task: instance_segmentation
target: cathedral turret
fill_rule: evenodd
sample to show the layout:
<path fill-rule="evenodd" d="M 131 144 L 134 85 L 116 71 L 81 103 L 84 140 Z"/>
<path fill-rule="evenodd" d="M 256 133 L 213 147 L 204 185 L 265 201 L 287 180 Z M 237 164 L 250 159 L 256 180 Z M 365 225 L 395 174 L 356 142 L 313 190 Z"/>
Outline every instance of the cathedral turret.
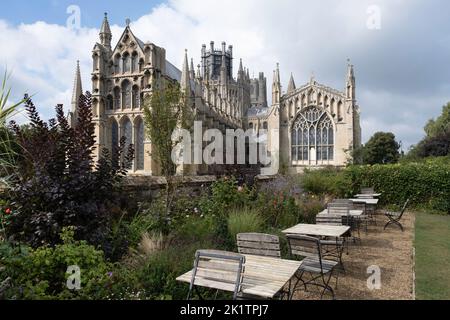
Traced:
<path fill-rule="evenodd" d="M 350 60 L 348 60 L 347 80 L 346 83 L 346 93 L 347 99 L 354 100 L 355 100 L 356 95 L 355 94 L 355 81 L 354 70 L 354 66 L 350 64 Z"/>
<path fill-rule="evenodd" d="M 111 50 L 111 45 L 112 35 L 108 20 L 107 15 L 107 13 L 105 13 L 105 17 L 104 18 L 103 23 L 100 30 L 100 43 L 105 47 Z"/>
<path fill-rule="evenodd" d="M 296 87 L 292 73 L 291 74 L 287 90 L 287 93 L 289 93 L 293 92 L 296 88 Z"/>
<path fill-rule="evenodd" d="M 222 84 L 226 84 L 227 82 L 227 71 L 226 58 L 226 54 L 225 49 L 226 45 L 224 41 L 222 44 L 222 60 L 220 70 L 220 80 Z"/>
<path fill-rule="evenodd" d="M 273 78 L 272 93 L 272 104 L 278 104 L 280 103 L 281 93 L 281 86 L 279 68 L 279 63 L 277 63 L 277 67 L 275 71 L 274 72 Z"/>
<path fill-rule="evenodd" d="M 190 78 L 189 66 L 187 53 L 187 49 L 185 49 L 185 56 L 183 65 L 182 69 L 181 80 L 180 82 L 181 88 L 185 93 L 190 94 L 191 91 Z"/>
<path fill-rule="evenodd" d="M 80 68 L 79 61 L 77 61 L 77 63 L 74 81 L 72 98 L 71 103 L 70 119 L 69 120 L 71 127 L 75 126 L 77 118 L 78 118 L 78 110 L 80 97 L 83 93 L 82 88 L 82 84 Z"/>
<path fill-rule="evenodd" d="M 258 104 L 264 107 L 267 107 L 267 92 L 266 77 L 265 77 L 263 72 L 261 72 L 259 73 L 258 84 L 258 93 L 259 91 L 258 100 Z"/>

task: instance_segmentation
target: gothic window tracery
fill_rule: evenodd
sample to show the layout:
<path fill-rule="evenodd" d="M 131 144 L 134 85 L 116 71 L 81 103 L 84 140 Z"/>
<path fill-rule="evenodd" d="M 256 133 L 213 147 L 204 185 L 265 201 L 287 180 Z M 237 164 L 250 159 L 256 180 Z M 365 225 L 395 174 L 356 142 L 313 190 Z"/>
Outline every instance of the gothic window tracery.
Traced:
<path fill-rule="evenodd" d="M 328 161 L 334 159 L 334 130 L 332 121 L 326 112 L 316 107 L 309 107 L 299 114 L 292 127 L 291 134 L 291 157 L 293 162 L 312 161 Z"/>

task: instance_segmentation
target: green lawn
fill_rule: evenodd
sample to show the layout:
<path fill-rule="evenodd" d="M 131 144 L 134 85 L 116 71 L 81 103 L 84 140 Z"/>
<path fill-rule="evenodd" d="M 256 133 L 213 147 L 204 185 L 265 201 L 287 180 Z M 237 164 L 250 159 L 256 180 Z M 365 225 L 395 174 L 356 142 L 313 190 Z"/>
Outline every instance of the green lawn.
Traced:
<path fill-rule="evenodd" d="M 450 215 L 445 216 L 422 213 L 416 215 L 415 239 L 416 257 L 416 263 L 415 267 L 416 271 L 416 299 L 450 299 Z"/>

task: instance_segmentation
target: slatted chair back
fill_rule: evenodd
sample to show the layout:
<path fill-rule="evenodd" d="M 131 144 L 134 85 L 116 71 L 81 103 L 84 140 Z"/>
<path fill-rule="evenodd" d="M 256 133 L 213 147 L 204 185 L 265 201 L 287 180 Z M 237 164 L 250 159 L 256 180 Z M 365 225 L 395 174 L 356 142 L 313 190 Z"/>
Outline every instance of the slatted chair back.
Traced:
<path fill-rule="evenodd" d="M 410 199 L 407 199 L 402 208 L 400 214 L 397 219 L 398 220 L 400 220 L 402 217 L 409 203 Z"/>
<path fill-rule="evenodd" d="M 354 206 L 353 201 L 352 201 L 348 199 L 336 199 L 332 201 L 334 202 L 329 203 L 328 206 L 328 213 L 331 214 L 336 214 L 341 216 L 341 225 L 343 225 L 350 226 L 354 231 L 356 228 L 356 223 L 352 216 L 350 214 L 350 210 L 354 210 Z"/>
<path fill-rule="evenodd" d="M 316 224 L 321 225 L 326 225 L 341 226 L 342 224 L 342 217 L 341 215 L 333 214 L 321 214 L 316 216 Z"/>
<path fill-rule="evenodd" d="M 320 263 L 321 268 L 322 255 L 320 241 L 319 239 L 311 236 L 301 235 L 287 234 L 287 240 L 289 249 L 289 253 L 292 258 L 296 256 L 301 257 L 316 259 L 321 262 Z"/>
<path fill-rule="evenodd" d="M 335 204 L 336 206 L 340 205 L 348 207 L 350 211 L 351 210 L 354 209 L 354 204 L 352 200 L 348 199 L 334 199 L 331 203 Z"/>
<path fill-rule="evenodd" d="M 361 190 L 361 194 L 374 194 L 375 192 L 374 193 L 374 188 L 372 187 L 367 188 L 366 186 L 366 188 L 362 188 Z"/>
<path fill-rule="evenodd" d="M 349 215 L 349 212 L 351 208 L 347 203 L 332 202 L 328 204 L 327 207 L 328 214 L 332 214 L 344 216 L 345 215 Z"/>
<path fill-rule="evenodd" d="M 241 233 L 237 235 L 237 240 L 238 252 L 242 254 L 247 254 L 265 256 L 281 258 L 280 245 L 280 241 L 278 236 L 266 234 L 258 233 Z"/>
<path fill-rule="evenodd" d="M 194 267 L 190 284 L 188 299 L 189 300 L 195 285 L 197 285 L 224 291 L 233 292 L 233 299 L 236 299 L 237 295 L 240 290 L 244 270 L 245 260 L 245 256 L 237 253 L 215 250 L 198 250 L 195 255 Z"/>

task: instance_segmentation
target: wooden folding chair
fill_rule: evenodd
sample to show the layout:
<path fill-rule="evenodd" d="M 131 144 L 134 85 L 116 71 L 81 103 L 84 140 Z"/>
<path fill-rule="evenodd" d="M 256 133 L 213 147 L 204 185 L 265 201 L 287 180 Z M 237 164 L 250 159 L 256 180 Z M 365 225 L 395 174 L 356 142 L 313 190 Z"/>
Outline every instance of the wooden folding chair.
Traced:
<path fill-rule="evenodd" d="M 216 292 L 216 297 L 219 290 L 233 293 L 233 299 L 235 300 L 241 288 L 245 261 L 245 256 L 236 253 L 216 250 L 198 250 L 195 255 L 194 267 L 190 284 L 187 300 L 190 300 L 193 291 L 195 290 L 200 299 L 202 299 L 201 293 L 197 290 L 197 286 L 205 287 L 218 290 Z"/>
<path fill-rule="evenodd" d="M 385 212 L 385 216 L 388 217 L 389 221 L 385 224 L 384 229 L 384 230 L 391 224 L 399 226 L 403 233 L 404 229 L 400 221 L 409 203 L 409 199 L 407 199 L 402 208 L 400 212 Z"/>
<path fill-rule="evenodd" d="M 294 293 L 298 282 L 302 282 L 306 292 L 308 284 L 323 288 L 321 295 L 321 300 L 326 291 L 330 292 L 334 300 L 335 298 L 334 290 L 329 284 L 334 269 L 339 262 L 323 259 L 320 240 L 314 237 L 288 234 L 287 237 L 289 248 L 290 257 L 297 256 L 304 257 L 301 265 L 296 275 L 297 281 L 292 292 L 292 296 Z M 303 278 L 305 274 L 310 274 L 312 278 L 308 279 Z"/>

